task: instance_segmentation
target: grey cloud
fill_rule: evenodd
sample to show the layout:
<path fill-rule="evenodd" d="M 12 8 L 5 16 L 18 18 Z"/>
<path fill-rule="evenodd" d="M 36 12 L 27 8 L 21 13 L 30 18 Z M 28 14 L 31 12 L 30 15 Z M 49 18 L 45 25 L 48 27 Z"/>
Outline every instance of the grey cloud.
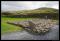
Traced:
<path fill-rule="evenodd" d="M 49 7 L 58 8 L 59 6 L 59 2 L 57 1 L 38 1 L 40 2 L 36 1 L 29 1 L 31 2 L 27 1 L 23 2 L 24 1 L 2 1 L 1 4 L 2 9 L 1 7 L 2 10 L 8 10 L 6 11 L 11 10 L 18 10 L 29 9 L 33 9 L 43 7 Z"/>

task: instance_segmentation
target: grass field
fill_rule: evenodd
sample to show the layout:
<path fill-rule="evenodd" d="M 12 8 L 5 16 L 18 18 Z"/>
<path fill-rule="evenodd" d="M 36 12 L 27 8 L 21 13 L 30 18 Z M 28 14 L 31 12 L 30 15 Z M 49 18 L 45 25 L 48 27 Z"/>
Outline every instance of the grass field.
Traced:
<path fill-rule="evenodd" d="M 15 21 L 25 21 L 23 20 L 32 19 L 30 18 L 13 18 L 1 17 L 1 34 L 7 33 L 10 32 L 21 31 L 22 29 L 23 28 L 13 25 L 5 23 L 8 21 L 14 22 Z"/>

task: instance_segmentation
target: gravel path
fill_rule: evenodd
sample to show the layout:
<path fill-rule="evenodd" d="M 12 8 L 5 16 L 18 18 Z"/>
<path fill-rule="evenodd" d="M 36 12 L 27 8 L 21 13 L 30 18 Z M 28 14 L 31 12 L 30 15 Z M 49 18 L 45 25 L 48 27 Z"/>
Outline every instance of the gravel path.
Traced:
<path fill-rule="evenodd" d="M 7 34 L 3 35 L 1 35 L 1 40 L 59 40 L 59 26 L 58 25 L 54 25 L 56 26 L 52 27 L 50 32 L 44 35 L 33 35 L 25 31 L 12 33 Z"/>

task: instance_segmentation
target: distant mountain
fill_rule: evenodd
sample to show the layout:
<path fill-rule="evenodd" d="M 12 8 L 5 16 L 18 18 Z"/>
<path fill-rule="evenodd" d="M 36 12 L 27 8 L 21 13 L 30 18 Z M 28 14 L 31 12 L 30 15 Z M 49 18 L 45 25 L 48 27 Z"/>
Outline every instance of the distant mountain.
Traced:
<path fill-rule="evenodd" d="M 42 7 L 37 9 L 53 9 L 57 10 L 59 9 L 51 8 L 46 7 Z"/>
<path fill-rule="evenodd" d="M 40 14 L 49 13 L 53 13 L 51 14 L 55 13 L 59 13 L 59 10 L 58 9 L 50 8 L 42 7 L 44 8 L 33 9 L 35 10 L 27 10 L 15 11 L 10 12 L 6 13 L 8 12 L 2 12 L 2 14 L 5 13 L 6 14 L 7 13 L 8 14 L 9 13 L 10 16 L 10 14 L 14 15 L 17 15 L 24 14 L 22 15 L 27 14 Z"/>
<path fill-rule="evenodd" d="M 43 7 L 45 8 L 40 8 L 33 10 L 33 12 L 38 13 L 58 13 L 58 10 L 53 8 L 47 8 Z"/>
<path fill-rule="evenodd" d="M 20 14 L 33 14 L 38 13 L 36 14 L 40 13 L 38 14 L 45 13 L 59 13 L 59 10 L 57 9 L 52 8 L 48 8 L 44 7 L 45 8 L 40 8 L 32 10 L 24 10 L 19 12 L 18 10 L 17 13 Z"/>
<path fill-rule="evenodd" d="M 49 18 L 55 19 L 59 19 L 59 10 L 57 9 L 51 8 L 47 8 L 43 7 L 45 8 L 40 8 L 32 10 L 24 10 L 18 11 L 14 11 L 2 12 L 1 13 L 2 16 L 15 17 L 20 17 L 18 18 L 23 17 L 25 18 L 26 17 L 32 17 L 36 18 L 34 17 L 45 18 L 47 16 Z"/>

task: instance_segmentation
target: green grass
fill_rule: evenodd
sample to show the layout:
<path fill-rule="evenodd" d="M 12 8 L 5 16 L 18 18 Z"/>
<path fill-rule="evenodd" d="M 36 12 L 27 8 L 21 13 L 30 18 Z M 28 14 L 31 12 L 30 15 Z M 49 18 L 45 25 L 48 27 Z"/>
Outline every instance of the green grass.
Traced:
<path fill-rule="evenodd" d="M 8 24 L 5 22 L 10 21 L 12 22 L 17 21 L 23 21 L 28 19 L 32 19 L 30 18 L 13 18 L 1 17 L 1 34 L 2 34 L 10 32 L 20 31 L 23 30 L 22 27 L 15 26 L 15 25 Z"/>

